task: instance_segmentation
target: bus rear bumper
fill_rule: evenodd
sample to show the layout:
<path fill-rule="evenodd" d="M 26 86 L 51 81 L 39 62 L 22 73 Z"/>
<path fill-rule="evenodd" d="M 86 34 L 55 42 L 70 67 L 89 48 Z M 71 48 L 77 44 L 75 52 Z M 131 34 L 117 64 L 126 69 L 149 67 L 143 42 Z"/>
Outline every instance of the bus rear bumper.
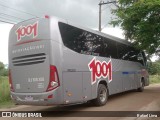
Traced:
<path fill-rule="evenodd" d="M 23 105 L 33 105 L 42 106 L 57 105 L 63 104 L 63 102 L 61 101 L 63 101 L 59 95 L 58 98 L 56 93 L 57 93 L 54 89 L 53 91 L 41 93 L 19 93 L 11 92 L 11 97 L 14 103 L 15 102 L 16 104 Z"/>

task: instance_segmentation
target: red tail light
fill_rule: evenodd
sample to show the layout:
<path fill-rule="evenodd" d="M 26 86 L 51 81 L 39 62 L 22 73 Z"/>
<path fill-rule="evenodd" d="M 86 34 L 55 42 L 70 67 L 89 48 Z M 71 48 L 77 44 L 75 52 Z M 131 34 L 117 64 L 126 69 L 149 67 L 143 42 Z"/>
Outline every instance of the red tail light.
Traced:
<path fill-rule="evenodd" d="M 13 93 L 14 91 L 12 81 L 11 72 L 10 68 L 9 70 L 9 81 L 10 89 Z"/>
<path fill-rule="evenodd" d="M 47 90 L 47 92 L 52 90 L 60 86 L 59 77 L 58 76 L 58 72 L 56 67 L 51 65 L 50 68 L 50 79 L 46 92 Z"/>
<path fill-rule="evenodd" d="M 48 19 L 50 18 L 49 15 L 45 15 L 45 18 Z"/>

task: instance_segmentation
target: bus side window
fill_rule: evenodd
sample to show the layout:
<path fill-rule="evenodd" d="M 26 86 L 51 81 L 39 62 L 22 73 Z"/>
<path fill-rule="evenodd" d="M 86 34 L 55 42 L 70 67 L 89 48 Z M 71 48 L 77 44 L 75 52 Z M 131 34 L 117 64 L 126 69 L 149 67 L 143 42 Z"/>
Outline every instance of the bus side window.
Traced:
<path fill-rule="evenodd" d="M 92 42 L 94 38 L 93 34 L 91 34 L 91 33 L 75 27 L 64 23 L 59 22 L 59 25 L 60 31 L 64 45 L 70 49 L 76 52 L 86 54 L 91 54 L 92 50 Z"/>
<path fill-rule="evenodd" d="M 97 35 L 94 34 L 95 38 L 93 42 L 92 51 L 93 52 L 95 56 L 100 56 L 104 57 L 104 52 L 103 48 L 104 50 L 103 42 L 103 38 L 101 36 Z"/>
<path fill-rule="evenodd" d="M 78 42 L 77 45 L 78 49 L 79 48 L 78 52 L 80 53 L 82 51 L 87 52 L 91 54 L 92 50 L 93 42 L 91 42 L 95 39 L 93 35 L 94 34 L 88 33 L 90 32 L 80 30 L 81 29 L 76 28 L 76 30 L 79 30 L 82 32 L 75 37 L 75 42 L 74 40 L 75 43 Z"/>
<path fill-rule="evenodd" d="M 107 38 L 103 38 L 104 40 L 104 57 L 110 57 L 116 59 L 118 59 L 117 52 L 117 50 L 116 41 L 113 41 Z"/>
<path fill-rule="evenodd" d="M 134 49 L 133 47 L 129 47 L 129 61 L 132 61 L 137 62 L 137 57 L 139 53 L 139 51 Z"/>
<path fill-rule="evenodd" d="M 126 45 L 121 43 L 117 43 L 118 54 L 118 58 L 122 60 L 129 60 L 129 47 Z"/>

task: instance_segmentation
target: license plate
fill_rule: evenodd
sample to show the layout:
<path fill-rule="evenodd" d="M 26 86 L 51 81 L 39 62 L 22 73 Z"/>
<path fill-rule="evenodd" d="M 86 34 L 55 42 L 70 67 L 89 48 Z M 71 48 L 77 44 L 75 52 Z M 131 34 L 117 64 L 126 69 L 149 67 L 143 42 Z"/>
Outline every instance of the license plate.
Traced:
<path fill-rule="evenodd" d="M 33 97 L 31 96 L 26 96 L 25 99 L 27 101 L 33 101 Z"/>

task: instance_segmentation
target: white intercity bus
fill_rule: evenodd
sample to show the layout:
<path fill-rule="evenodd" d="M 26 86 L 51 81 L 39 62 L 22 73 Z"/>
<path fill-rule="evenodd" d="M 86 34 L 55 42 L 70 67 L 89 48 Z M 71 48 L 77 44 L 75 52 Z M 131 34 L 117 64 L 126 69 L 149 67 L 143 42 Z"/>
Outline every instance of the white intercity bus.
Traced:
<path fill-rule="evenodd" d="M 108 96 L 130 90 L 136 89 L 143 92 L 144 86 L 149 85 L 149 77 L 146 68 L 146 64 L 147 60 L 144 52 L 136 49 L 130 43 L 115 37 L 96 31 L 75 25 L 65 20 L 63 20 L 53 17 L 46 17 L 44 18 L 37 18 L 24 21 L 14 25 L 10 32 L 9 43 L 9 80 L 11 93 L 11 97 L 15 103 L 27 105 L 67 105 L 80 103 L 84 103 L 88 101 L 92 101 L 99 106 L 106 104 Z"/>

